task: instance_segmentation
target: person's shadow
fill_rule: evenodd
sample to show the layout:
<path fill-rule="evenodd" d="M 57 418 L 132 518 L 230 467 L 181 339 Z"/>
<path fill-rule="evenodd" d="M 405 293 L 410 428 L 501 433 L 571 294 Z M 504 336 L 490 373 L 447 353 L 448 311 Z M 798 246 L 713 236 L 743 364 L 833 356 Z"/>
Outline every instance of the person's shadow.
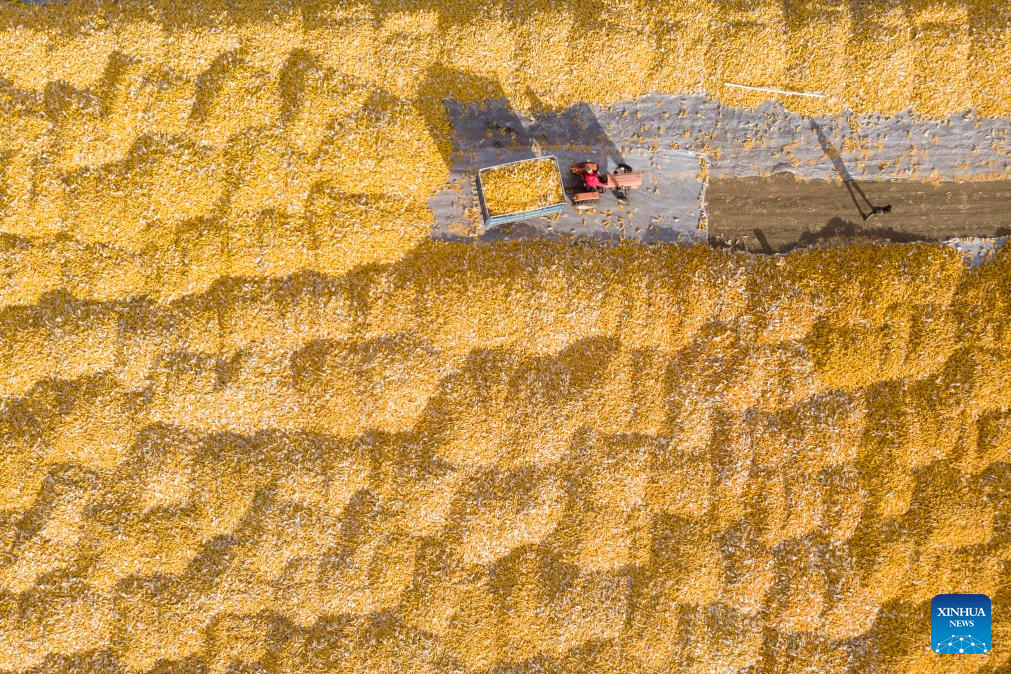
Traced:
<path fill-rule="evenodd" d="M 856 180 L 852 177 L 841 158 L 840 153 L 827 137 L 820 125 L 812 119 L 811 126 L 817 137 L 824 154 L 830 159 L 836 171 L 842 179 L 863 221 L 867 220 L 874 215 L 891 212 L 891 205 L 877 206 L 872 203 Z M 867 211 L 863 205 L 866 204 Z"/>

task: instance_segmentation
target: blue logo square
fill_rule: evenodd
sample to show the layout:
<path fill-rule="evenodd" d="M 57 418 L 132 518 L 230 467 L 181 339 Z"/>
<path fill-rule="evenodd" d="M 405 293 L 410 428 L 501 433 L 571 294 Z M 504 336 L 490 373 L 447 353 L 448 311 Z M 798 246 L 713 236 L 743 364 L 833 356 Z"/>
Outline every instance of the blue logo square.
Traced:
<path fill-rule="evenodd" d="M 938 594 L 931 601 L 931 647 L 934 652 L 940 654 L 984 654 L 989 652 L 992 647 L 991 638 L 991 601 L 988 596 L 981 594 Z"/>

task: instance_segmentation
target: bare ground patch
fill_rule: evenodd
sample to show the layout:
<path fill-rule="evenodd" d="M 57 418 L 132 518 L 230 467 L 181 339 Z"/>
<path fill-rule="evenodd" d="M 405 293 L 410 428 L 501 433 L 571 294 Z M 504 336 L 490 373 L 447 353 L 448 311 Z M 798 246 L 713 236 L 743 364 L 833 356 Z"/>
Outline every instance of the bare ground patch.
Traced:
<path fill-rule="evenodd" d="M 799 179 L 786 172 L 767 177 L 712 178 L 707 193 L 710 238 L 712 242 L 754 252 L 785 252 L 801 247 L 832 245 L 874 240 L 895 242 L 936 241 L 965 236 L 998 236 L 1011 233 L 1011 180 L 933 184 L 914 182 L 882 181 L 853 182 Z M 891 211 L 864 218 L 875 207 L 891 206 Z"/>

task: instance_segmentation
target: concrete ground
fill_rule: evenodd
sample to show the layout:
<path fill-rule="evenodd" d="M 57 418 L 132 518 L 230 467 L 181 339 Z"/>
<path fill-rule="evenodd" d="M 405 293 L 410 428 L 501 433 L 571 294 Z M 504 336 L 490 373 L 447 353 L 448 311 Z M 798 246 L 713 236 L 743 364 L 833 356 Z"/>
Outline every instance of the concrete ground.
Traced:
<path fill-rule="evenodd" d="M 579 106 L 539 119 L 521 118 L 501 100 L 478 108 L 450 107 L 455 139 L 449 183 L 429 203 L 436 216 L 435 237 L 443 239 L 492 239 L 530 236 L 557 238 L 576 236 L 607 242 L 631 237 L 646 242 L 687 243 L 706 240 L 701 208 L 706 180 L 701 158 L 693 151 L 631 146 L 619 150 L 608 138 L 591 106 Z M 483 229 L 474 182 L 478 169 L 516 160 L 545 155 L 556 155 L 567 194 L 567 206 L 557 219 L 540 218 Z M 621 162 L 645 173 L 642 189 L 632 191 L 629 200 L 622 205 L 611 191 L 604 193 L 595 209 L 578 212 L 570 201 L 582 181 L 568 171 L 571 164 L 586 160 L 597 161 L 604 172 L 611 172 Z"/>
<path fill-rule="evenodd" d="M 608 241 L 626 237 L 651 242 L 693 242 L 712 238 L 758 252 L 779 252 L 816 243 L 820 236 L 866 234 L 860 211 L 874 205 L 891 204 L 892 212 L 868 220 L 891 241 L 940 240 L 950 237 L 1004 235 L 1010 226 L 1011 119 L 977 118 L 971 112 L 931 121 L 906 113 L 893 116 L 845 114 L 810 118 L 788 112 L 772 101 L 753 109 L 731 108 L 699 95 L 671 96 L 654 94 L 606 107 L 585 104 L 532 116 L 519 115 L 503 100 L 465 107 L 446 102 L 456 138 L 449 184 L 429 202 L 437 215 L 433 237 L 451 239 L 486 239 L 529 236 L 579 236 Z M 633 193 L 627 209 L 605 193 L 596 212 L 578 215 L 570 204 L 558 221 L 537 220 L 483 232 L 472 181 L 478 169 L 498 163 L 548 154 L 557 155 L 569 186 L 577 183 L 566 171 L 570 162 L 593 159 L 609 171 L 620 161 L 646 173 L 645 189 Z M 705 158 L 712 184 L 708 194 L 699 160 Z"/>

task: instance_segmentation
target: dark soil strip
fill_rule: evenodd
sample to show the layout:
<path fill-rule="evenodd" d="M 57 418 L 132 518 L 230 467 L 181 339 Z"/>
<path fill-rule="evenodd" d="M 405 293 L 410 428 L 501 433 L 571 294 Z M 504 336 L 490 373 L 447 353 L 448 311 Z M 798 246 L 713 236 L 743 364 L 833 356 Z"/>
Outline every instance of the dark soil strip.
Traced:
<path fill-rule="evenodd" d="M 871 240 L 899 242 L 934 241 L 963 236 L 997 236 L 1011 233 L 1011 180 L 981 182 L 928 184 L 915 182 L 871 181 L 852 182 L 797 179 L 788 172 L 767 177 L 712 178 L 707 193 L 710 238 L 714 243 L 757 252 L 784 252 L 801 247 L 850 243 L 860 240 Z M 890 205 L 890 212 L 877 213 L 865 220 L 862 216 Z"/>

